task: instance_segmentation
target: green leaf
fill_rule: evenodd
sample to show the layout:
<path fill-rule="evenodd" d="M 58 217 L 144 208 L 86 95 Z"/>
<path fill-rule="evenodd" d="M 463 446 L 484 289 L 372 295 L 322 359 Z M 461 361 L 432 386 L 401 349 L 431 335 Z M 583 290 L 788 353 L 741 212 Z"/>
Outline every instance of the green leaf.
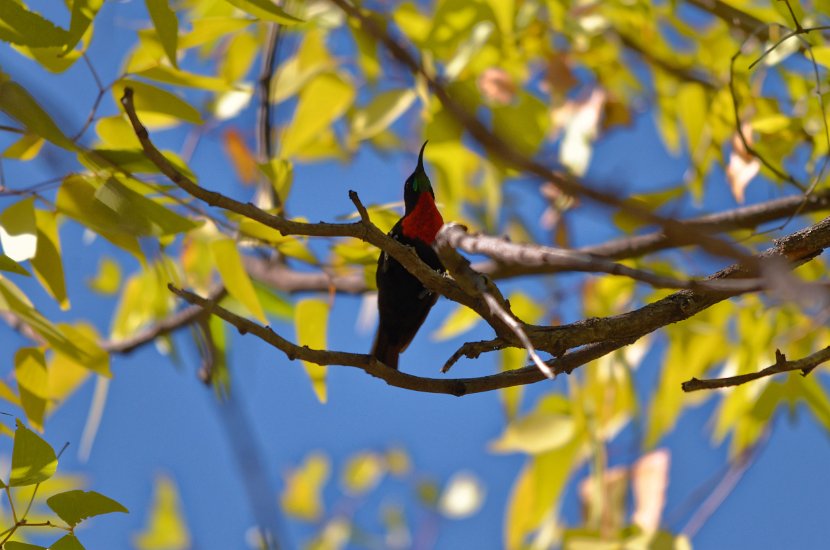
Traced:
<path fill-rule="evenodd" d="M 34 204 L 34 196 L 10 205 L 0 216 L 0 242 L 6 255 L 14 261 L 19 262 L 29 260 L 35 256 L 37 247 L 37 231 Z"/>
<path fill-rule="evenodd" d="M 159 65 L 136 71 L 135 75 L 177 86 L 191 87 L 205 90 L 222 92 L 234 90 L 234 86 L 228 83 L 222 78 L 197 74 L 162 65 Z"/>
<path fill-rule="evenodd" d="M 505 453 L 518 451 L 530 454 L 537 454 L 553 450 L 565 445 L 573 438 L 576 432 L 576 423 L 570 415 L 537 410 L 510 423 L 500 437 L 491 443 L 490 449 L 495 452 Z"/>
<path fill-rule="evenodd" d="M 87 285 L 94 291 L 104 295 L 112 295 L 118 292 L 121 282 L 121 268 L 119 263 L 108 257 L 104 257 L 99 261 L 98 272 L 94 278 L 87 280 Z"/>
<path fill-rule="evenodd" d="M 150 507 L 150 514 L 149 519 L 142 532 L 133 536 L 133 543 L 140 550 L 157 550 L 162 548 L 166 550 L 184 550 L 190 547 L 190 536 L 184 518 L 178 493 L 173 481 L 165 476 L 159 476 L 156 481 L 153 501 Z"/>
<path fill-rule="evenodd" d="M 104 185 L 98 188 L 95 193 L 95 198 L 118 215 L 122 227 L 134 234 L 142 236 L 151 235 L 158 237 L 186 232 L 198 227 L 201 223 L 182 216 L 163 206 L 157 202 L 134 191 L 116 179 L 110 177 Z"/>
<path fill-rule="evenodd" d="M 45 358 L 42 350 L 35 348 L 19 348 L 14 357 L 15 373 L 21 405 L 30 423 L 39 430 L 43 430 L 43 423 L 47 404 L 50 397 L 48 374 Z"/>
<path fill-rule="evenodd" d="M 38 484 L 52 477 L 56 470 L 58 462 L 54 451 L 50 445 L 33 432 L 27 428 L 18 419 L 14 439 L 11 473 L 9 487 L 17 487 Z"/>
<path fill-rule="evenodd" d="M 522 92 L 519 96 L 518 104 L 493 107 L 493 127 L 494 131 L 520 153 L 531 156 L 536 152 L 546 135 L 550 124 L 550 118 L 548 106 L 530 93 Z"/>
<path fill-rule="evenodd" d="M 440 341 L 444 341 L 458 336 L 471 330 L 481 321 L 481 317 L 474 311 L 467 307 L 459 304 L 455 308 L 445 319 L 441 325 L 431 336 L 433 340 Z"/>
<path fill-rule="evenodd" d="M 36 210 L 37 236 L 37 251 L 31 262 L 36 277 L 44 288 L 58 303 L 62 310 L 68 310 L 70 306 L 66 286 L 59 238 L 55 212 Z"/>
<path fill-rule="evenodd" d="M 4 254 L 0 254 L 0 271 L 5 271 L 14 273 L 25 276 L 29 276 L 31 275 L 26 269 L 21 266 L 16 262 Z"/>
<path fill-rule="evenodd" d="M 88 359 L 85 353 L 68 338 L 46 318 L 35 309 L 21 291 L 9 281 L 0 277 L 0 311 L 9 311 L 14 313 L 40 336 L 44 338 L 53 349 L 81 361 Z"/>
<path fill-rule="evenodd" d="M 75 150 L 76 146 L 70 139 L 65 136 L 59 127 L 30 94 L 21 86 L 14 82 L 5 74 L 0 71 L 0 110 L 23 125 L 29 131 L 42 137 L 63 148 L 70 150 Z M 9 2 L 12 0 L 0 0 L 0 2 Z"/>
<path fill-rule="evenodd" d="M 52 550 L 41 546 L 22 542 L 16 541 L 9 541 L 4 544 L 3 549 L 6 550 Z"/>
<path fill-rule="evenodd" d="M 58 351 L 58 353 L 66 355 L 68 359 L 80 366 L 108 378 L 112 376 L 110 369 L 109 354 L 98 344 L 102 340 L 93 325 L 83 322 L 72 324 L 61 323 L 56 326 L 64 335 L 72 341 L 79 353 L 69 354 Z"/>
<path fill-rule="evenodd" d="M 88 518 L 100 515 L 117 512 L 128 513 L 127 509 L 116 501 L 94 491 L 72 490 L 56 494 L 46 500 L 48 506 L 63 520 L 70 526 L 74 527 L 82 521 Z"/>
<path fill-rule="evenodd" d="M 225 0 L 230 4 L 260 19 L 288 26 L 295 25 L 304 21 L 287 13 L 281 8 L 268 0 Z"/>
<path fill-rule="evenodd" d="M 213 254 L 216 267 L 224 284 L 230 295 L 239 300 L 252 315 L 262 323 L 267 323 L 267 319 L 247 271 L 245 270 L 243 260 L 240 254 L 235 241 L 229 238 L 216 239 L 211 244 L 211 250 Z"/>
<path fill-rule="evenodd" d="M 50 546 L 49 550 L 84 550 L 84 548 L 76 537 L 72 534 L 68 534 L 63 537 L 54 543 Z"/>
<path fill-rule="evenodd" d="M 0 0 L 0 40 L 19 45 L 34 47 L 63 46 L 67 41 L 67 32 L 36 13 L 28 10 L 20 3 L 13 0 Z"/>
<path fill-rule="evenodd" d="M 350 138 L 355 141 L 360 141 L 372 138 L 385 130 L 410 108 L 418 96 L 415 91 L 408 89 L 390 90 L 375 95 L 368 106 L 356 109 L 351 119 Z"/>
<path fill-rule="evenodd" d="M 327 349 L 327 326 L 329 307 L 325 300 L 313 298 L 298 300 L 295 307 L 295 317 L 294 321 L 298 344 L 313 349 L 323 350 Z M 323 365 L 318 365 L 307 361 L 303 361 L 305 369 L 311 380 L 315 394 L 321 403 L 325 403 L 327 399 L 327 391 L 326 380 L 327 368 Z"/>
<path fill-rule="evenodd" d="M 69 31 L 64 49 L 64 53 L 74 49 L 86 32 L 103 4 L 105 0 L 73 0 L 72 5 L 72 11 Z"/>
<path fill-rule="evenodd" d="M 26 132 L 20 138 L 20 139 L 8 147 L 1 155 L 5 158 L 10 158 L 24 161 L 28 161 L 34 159 L 40 151 L 44 142 L 43 138 L 32 133 Z"/>
<path fill-rule="evenodd" d="M 366 493 L 376 487 L 382 478 L 386 470 L 383 458 L 376 453 L 368 452 L 362 452 L 350 458 L 343 471 L 342 478 L 342 484 L 347 493 L 354 495 L 358 495 Z"/>
<path fill-rule="evenodd" d="M 134 104 L 137 112 L 146 126 L 151 127 L 158 125 L 168 125 L 173 121 L 180 120 L 195 124 L 202 124 L 202 119 L 199 111 L 177 95 L 161 88 L 139 81 L 128 79 L 121 79 L 113 85 L 113 95 L 116 101 L 120 101 L 126 87 L 132 88 L 134 92 Z"/>
<path fill-rule="evenodd" d="M 307 521 L 314 521 L 323 516 L 323 499 L 322 490 L 329 476 L 330 466 L 328 458 L 320 453 L 312 453 L 306 458 L 305 462 L 301 465 L 288 476 L 281 498 L 282 507 L 286 514 Z"/>
<path fill-rule="evenodd" d="M 334 123 L 351 105 L 354 99 L 356 92 L 353 86 L 337 73 L 324 73 L 316 77 L 307 84 L 300 94 L 298 105 L 291 123 L 285 132 L 282 142 L 281 156 L 285 158 L 291 157 L 302 151 L 304 147 L 319 139 L 320 135 Z"/>
<path fill-rule="evenodd" d="M 153 22 L 156 34 L 165 51 L 167 58 L 174 67 L 177 67 L 178 29 L 178 20 L 175 13 L 170 8 L 167 0 L 145 0 L 147 9 Z"/>

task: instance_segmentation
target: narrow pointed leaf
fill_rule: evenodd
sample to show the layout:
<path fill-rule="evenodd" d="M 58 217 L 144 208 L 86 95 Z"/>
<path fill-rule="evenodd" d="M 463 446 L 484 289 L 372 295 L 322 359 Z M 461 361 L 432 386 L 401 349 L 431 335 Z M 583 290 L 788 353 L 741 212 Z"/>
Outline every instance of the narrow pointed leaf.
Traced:
<path fill-rule="evenodd" d="M 178 29 L 178 20 L 175 13 L 170 8 L 167 0 L 145 0 L 147 8 L 153 22 L 157 36 L 164 49 L 166 56 L 173 66 L 177 67 Z"/>
<path fill-rule="evenodd" d="M 68 36 L 64 51 L 67 52 L 74 49 L 92 23 L 99 10 L 103 4 L 105 0 L 74 0 L 72 3 L 72 11 Z"/>
<path fill-rule="evenodd" d="M 295 25 L 304 21 L 287 13 L 276 4 L 268 0 L 225 0 L 230 4 L 260 19 L 277 23 L 284 25 Z"/>
<path fill-rule="evenodd" d="M 37 348 L 19 348 L 14 356 L 15 376 L 17 382 L 21 405 L 27 418 L 32 425 L 41 430 L 49 397 L 49 384 L 47 367 L 43 351 Z"/>
<path fill-rule="evenodd" d="M 46 112 L 24 88 L 11 80 L 6 74 L 0 72 L 0 110 L 26 127 L 30 132 L 38 135 L 65 149 L 73 150 L 77 148 Z M 0 0 L 0 2 L 7 2 L 11 0 Z"/>
<path fill-rule="evenodd" d="M 256 319 L 263 323 L 268 322 L 250 278 L 246 271 L 236 243 L 233 239 L 218 239 L 211 244 L 211 249 L 213 253 L 216 267 L 224 284 L 231 296 L 240 301 Z"/>
<path fill-rule="evenodd" d="M 68 309 L 70 305 L 67 293 L 55 212 L 36 210 L 37 236 L 37 248 L 36 253 L 31 263 L 36 277 L 44 288 L 58 303 L 63 310 Z"/>
<path fill-rule="evenodd" d="M 24 5 L 13 0 L 0 0 L 0 40 L 15 44 L 33 47 L 63 46 L 67 41 L 67 32 L 35 12 L 27 10 Z"/>
<path fill-rule="evenodd" d="M 327 349 L 327 324 L 329 307 L 325 300 L 310 298 L 301 300 L 295 305 L 295 322 L 298 344 L 314 349 Z M 305 369 L 311 380 L 314 391 L 320 402 L 325 403 L 327 399 L 327 390 L 326 381 L 327 367 L 309 362 L 303 361 Z"/>
<path fill-rule="evenodd" d="M 50 546 L 49 550 L 84 550 L 83 546 L 80 542 L 74 535 L 68 534 L 60 539 Z"/>

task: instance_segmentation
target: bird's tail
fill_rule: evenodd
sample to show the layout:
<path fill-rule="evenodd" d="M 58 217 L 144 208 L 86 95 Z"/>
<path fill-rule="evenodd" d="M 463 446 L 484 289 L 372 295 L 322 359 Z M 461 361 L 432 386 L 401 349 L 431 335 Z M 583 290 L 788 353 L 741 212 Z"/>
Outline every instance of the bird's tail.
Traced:
<path fill-rule="evenodd" d="M 371 353 L 376 359 L 392 369 L 398 369 L 398 361 L 401 350 L 390 342 L 387 333 L 381 328 L 379 328 Z"/>

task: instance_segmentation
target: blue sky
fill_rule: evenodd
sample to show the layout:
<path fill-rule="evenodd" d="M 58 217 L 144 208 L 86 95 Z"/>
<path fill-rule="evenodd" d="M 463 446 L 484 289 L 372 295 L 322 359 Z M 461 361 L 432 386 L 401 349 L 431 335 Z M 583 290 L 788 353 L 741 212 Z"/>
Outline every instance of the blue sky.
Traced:
<path fill-rule="evenodd" d="M 329 368 L 329 404 L 319 404 L 300 365 L 249 337 L 234 337 L 231 354 L 235 393 L 261 449 L 274 500 L 282 485 L 283 474 L 314 450 L 330 455 L 336 474 L 354 452 L 399 446 L 409 451 L 418 475 L 429 476 L 442 485 L 457 471 L 470 471 L 484 483 L 487 493 L 483 508 L 470 519 L 441 522 L 436 548 L 499 548 L 504 508 L 523 457 L 488 453 L 486 443 L 499 435 L 505 423 L 497 393 L 458 398 L 402 391 L 348 367 Z M 91 487 L 122 502 L 132 513 L 98 518 L 78 534 L 90 549 L 127 547 L 131 536 L 144 525 L 155 475 L 171 475 L 180 490 L 186 519 L 197 549 L 241 548 L 252 517 L 213 393 L 195 379 L 198 357 L 185 335 L 178 336 L 183 364 L 176 367 L 150 347 L 116 359 L 105 412 L 89 461 L 81 464 L 77 452 L 94 387 L 89 382 L 47 422 L 46 439 L 56 447 L 71 442 L 58 471 L 85 473 Z M 743 479 L 693 541 L 698 548 L 818 548 L 827 544 L 830 526 L 819 518 L 830 502 L 830 477 L 823 473 L 830 456 L 827 434 L 805 413 L 792 418 L 778 414 L 769 443 Z M 350 163 L 298 168 L 289 212 L 325 221 L 352 212 L 347 190 L 356 189 L 367 204 L 400 201 L 403 181 L 415 164 L 414 153 L 380 159 L 366 148 Z M 672 158 L 661 147 L 648 111 L 629 129 L 616 131 L 599 142 L 588 178 L 598 182 L 622 177 L 630 191 L 649 191 L 679 182 L 684 160 Z M 726 450 L 711 446 L 708 423 L 716 404 L 712 401 L 683 415 L 679 427 L 664 442 L 673 454 L 666 518 L 680 502 L 723 468 Z M 70 131 L 83 123 L 96 91 L 82 63 L 65 75 L 46 79 L 33 66 L 2 46 L 0 60 L 3 70 L 28 87 Z M 109 330 L 111 301 L 88 293 L 85 281 L 92 276 L 100 253 L 122 255 L 101 240 L 83 246 L 81 229 L 71 222 L 60 229 L 74 317 L 88 317 L 104 334 Z M 131 31 L 146 19 L 142 2 L 107 3 L 99 16 L 90 56 L 105 82 L 112 81 L 134 35 Z M 452 307 L 442 299 L 402 360 L 403 370 L 433 377 L 461 340 L 435 343 L 429 337 Z M 372 335 L 354 329 L 361 298 L 337 296 L 330 321 L 330 348 L 357 352 L 369 350 Z M 208 188 L 228 190 L 234 177 L 215 136 L 202 142 L 192 164 Z M 411 528 L 428 519 L 410 502 L 413 491 L 404 484 L 386 480 L 357 515 L 363 524 L 377 527 L 380 504 L 393 500 L 406 504 Z M 507 195 L 528 205 L 521 213 L 531 220 L 540 215 L 533 182 L 515 182 L 508 185 Z M 702 210 L 733 204 L 725 183 L 716 176 L 710 183 Z M 584 231 L 574 237 L 575 245 L 600 242 L 612 235 L 609 223 L 580 223 Z M 638 435 L 629 427 L 612 446 L 612 462 L 629 462 Z M 11 183 L 36 181 L 57 175 L 53 168 L 41 165 L 6 174 Z M 454 375 L 464 376 L 494 372 L 495 356 L 456 365 Z M 638 372 L 638 388 L 645 393 L 656 383 L 657 353 Z M 565 379 L 528 388 L 526 404 L 548 391 L 565 392 Z M 21 284 L 47 313 L 59 315 L 34 283 Z M 565 519 L 578 520 L 578 503 L 571 487 L 562 506 Z M 0 334 L 4 349 L 15 349 L 25 341 L 2 324 Z M 292 520 L 287 537 L 296 545 L 308 537 L 311 530 Z M 760 182 L 749 189 L 748 202 L 770 198 Z M 341 501 L 335 479 L 325 492 L 329 506 Z M 181 134 L 168 131 L 158 141 L 170 145 L 180 144 Z M 0 362 L 5 377 L 12 371 L 10 352 Z M 481 326 L 465 338 L 487 337 L 490 331 Z M 573 297 L 564 310 L 576 318 L 578 305 Z M 668 525 L 676 531 L 685 525 L 686 515 Z M 116 110 L 108 93 L 102 113 Z M 512 281 L 503 286 L 506 291 L 527 284 Z M 291 326 L 277 326 L 285 335 L 293 335 Z M 0 450 L 9 454 L 10 446 L 0 441 Z M 240 124 L 253 120 L 249 111 Z M 11 202 L 0 197 L 0 209 Z"/>

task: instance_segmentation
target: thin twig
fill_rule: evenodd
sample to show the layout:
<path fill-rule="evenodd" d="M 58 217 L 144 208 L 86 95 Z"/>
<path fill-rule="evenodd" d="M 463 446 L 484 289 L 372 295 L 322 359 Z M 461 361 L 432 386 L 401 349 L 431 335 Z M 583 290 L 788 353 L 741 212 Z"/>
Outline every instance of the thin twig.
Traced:
<path fill-rule="evenodd" d="M 737 386 L 762 378 L 785 372 L 796 371 L 801 371 L 803 377 L 807 375 L 820 364 L 830 360 L 830 346 L 797 360 L 787 360 L 785 355 L 776 349 L 776 362 L 772 365 L 756 372 L 720 378 L 708 379 L 693 378 L 681 384 L 683 391 L 689 392 L 707 389 L 713 389 Z"/>

